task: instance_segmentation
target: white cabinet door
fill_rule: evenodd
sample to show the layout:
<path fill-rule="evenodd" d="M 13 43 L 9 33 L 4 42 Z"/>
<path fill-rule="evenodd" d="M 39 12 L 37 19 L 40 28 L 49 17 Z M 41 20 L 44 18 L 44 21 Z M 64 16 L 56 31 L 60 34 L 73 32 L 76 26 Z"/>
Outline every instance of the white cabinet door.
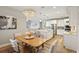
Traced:
<path fill-rule="evenodd" d="M 77 46 L 78 48 L 77 44 L 78 45 L 77 35 L 64 35 L 64 43 L 65 47 L 73 50 L 77 50 Z"/>
<path fill-rule="evenodd" d="M 65 26 L 65 21 L 63 20 L 57 20 L 57 26 L 60 27 L 60 26 L 63 27 Z"/>

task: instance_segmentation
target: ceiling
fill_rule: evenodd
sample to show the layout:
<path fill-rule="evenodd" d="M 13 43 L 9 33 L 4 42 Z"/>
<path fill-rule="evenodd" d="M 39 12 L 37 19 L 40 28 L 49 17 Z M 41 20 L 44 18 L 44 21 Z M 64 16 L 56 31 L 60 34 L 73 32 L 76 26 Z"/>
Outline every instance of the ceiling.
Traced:
<path fill-rule="evenodd" d="M 19 10 L 17 11 L 23 12 L 23 11 L 28 9 L 32 9 L 36 11 L 36 16 L 34 17 L 38 16 L 37 17 L 45 18 L 43 19 L 47 18 L 51 18 L 62 17 L 67 16 L 67 7 L 65 6 L 53 6 L 55 7 L 51 6 L 11 6 L 9 7 L 17 10 Z"/>

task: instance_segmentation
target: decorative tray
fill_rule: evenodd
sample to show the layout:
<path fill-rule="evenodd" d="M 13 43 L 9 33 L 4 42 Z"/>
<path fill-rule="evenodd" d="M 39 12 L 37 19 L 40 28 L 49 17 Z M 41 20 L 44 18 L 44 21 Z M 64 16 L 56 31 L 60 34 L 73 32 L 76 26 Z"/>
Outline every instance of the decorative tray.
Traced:
<path fill-rule="evenodd" d="M 28 39 L 26 40 L 32 39 L 35 37 L 33 36 L 27 36 L 23 38 L 26 39 Z"/>

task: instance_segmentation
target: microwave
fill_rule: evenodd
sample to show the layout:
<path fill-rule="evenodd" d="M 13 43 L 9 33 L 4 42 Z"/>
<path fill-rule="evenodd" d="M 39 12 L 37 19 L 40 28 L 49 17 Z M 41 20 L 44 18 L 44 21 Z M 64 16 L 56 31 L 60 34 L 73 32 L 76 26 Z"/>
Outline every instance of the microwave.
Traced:
<path fill-rule="evenodd" d="M 71 32 L 71 26 L 67 25 L 65 25 L 65 31 L 69 32 L 70 30 Z"/>

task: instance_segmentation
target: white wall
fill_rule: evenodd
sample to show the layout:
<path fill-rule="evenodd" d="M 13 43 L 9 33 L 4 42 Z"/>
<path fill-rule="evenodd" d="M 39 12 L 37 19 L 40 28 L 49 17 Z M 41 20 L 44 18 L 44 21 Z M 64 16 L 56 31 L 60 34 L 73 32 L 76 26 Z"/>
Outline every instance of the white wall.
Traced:
<path fill-rule="evenodd" d="M 2 44 L 9 43 L 9 39 L 12 38 L 13 34 L 13 33 L 18 32 L 25 32 L 27 30 L 26 25 L 25 19 L 26 21 L 26 19 L 23 14 L 22 14 L 18 11 L 8 7 L 0 7 L 0 16 L 4 15 L 2 16 L 6 15 L 7 16 L 13 16 L 17 18 L 17 29 L 4 30 L 0 30 L 0 44 Z"/>

